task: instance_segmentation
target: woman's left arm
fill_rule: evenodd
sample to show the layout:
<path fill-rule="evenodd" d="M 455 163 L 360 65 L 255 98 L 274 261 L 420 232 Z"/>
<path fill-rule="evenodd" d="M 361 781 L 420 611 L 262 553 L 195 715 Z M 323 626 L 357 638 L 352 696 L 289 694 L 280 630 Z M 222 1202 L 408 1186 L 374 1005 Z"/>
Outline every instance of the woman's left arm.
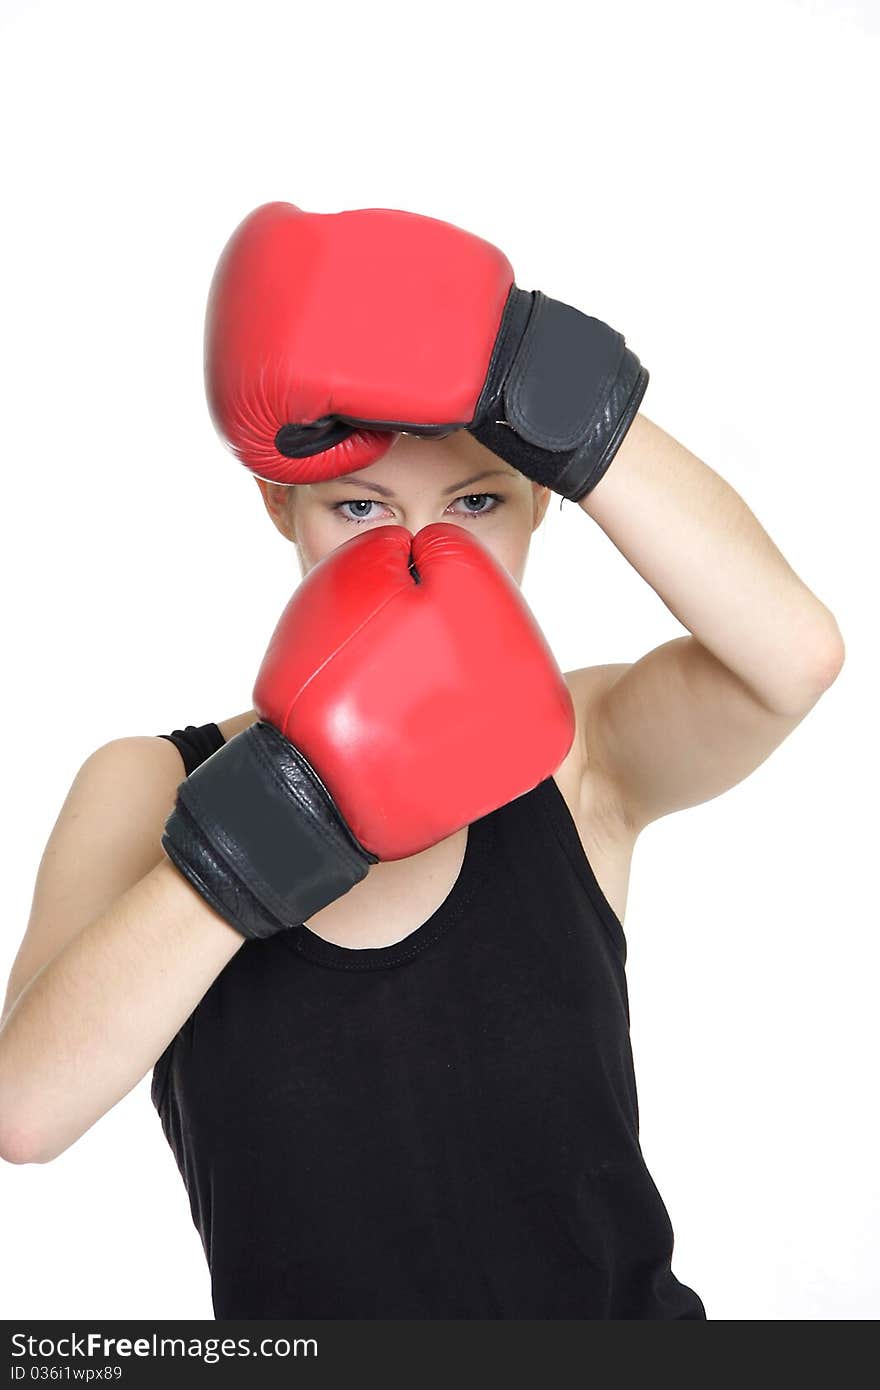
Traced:
<path fill-rule="evenodd" d="M 630 665 L 600 668 L 603 678 L 584 681 L 585 703 L 582 714 L 588 764 L 585 775 L 600 774 L 611 781 L 628 824 L 635 830 L 668 813 L 706 801 L 739 782 L 765 760 L 803 718 L 837 676 L 844 659 L 844 645 L 833 614 L 796 575 L 737 492 L 713 470 L 640 412 L 601 481 L 578 504 L 602 529 L 692 635 L 667 642 Z"/>

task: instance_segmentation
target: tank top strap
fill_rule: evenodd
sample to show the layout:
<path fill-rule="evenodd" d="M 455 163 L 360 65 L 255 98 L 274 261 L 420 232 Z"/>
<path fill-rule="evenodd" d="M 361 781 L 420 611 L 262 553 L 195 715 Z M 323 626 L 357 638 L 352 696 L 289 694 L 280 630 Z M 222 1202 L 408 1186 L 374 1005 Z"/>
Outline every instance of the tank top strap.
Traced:
<path fill-rule="evenodd" d="M 225 743 L 224 736 L 216 723 L 210 722 L 200 726 L 188 725 L 182 729 L 176 729 L 170 734 L 165 733 L 156 735 L 174 743 L 182 755 L 187 777 Z"/>

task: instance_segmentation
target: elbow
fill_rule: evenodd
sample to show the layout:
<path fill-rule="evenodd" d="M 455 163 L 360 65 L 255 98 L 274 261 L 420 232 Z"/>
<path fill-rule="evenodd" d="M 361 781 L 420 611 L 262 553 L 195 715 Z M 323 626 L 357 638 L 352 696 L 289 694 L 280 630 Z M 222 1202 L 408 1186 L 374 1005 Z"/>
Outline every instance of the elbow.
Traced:
<path fill-rule="evenodd" d="M 45 1141 L 45 1136 L 41 1138 L 37 1127 L 27 1122 L 22 1113 L 10 1104 L 0 1102 L 0 1159 L 9 1164 L 44 1164 L 58 1156 L 62 1149 L 50 1150 Z"/>
<path fill-rule="evenodd" d="M 41 1163 L 48 1162 L 51 1156 L 41 1151 L 26 1132 L 19 1129 L 11 1128 L 0 1133 L 0 1159 L 7 1163 L 17 1165 Z"/>
<path fill-rule="evenodd" d="M 811 652 L 809 664 L 811 688 L 817 698 L 829 688 L 837 678 L 845 662 L 846 652 L 842 635 L 834 617 L 829 612 L 827 627 L 816 640 Z"/>
<path fill-rule="evenodd" d="M 793 716 L 802 715 L 809 711 L 836 680 L 844 664 L 846 653 L 843 638 L 833 616 L 826 610 L 826 618 L 816 631 L 802 642 L 796 678 L 791 679 L 788 689 L 776 705 L 776 712 Z"/>

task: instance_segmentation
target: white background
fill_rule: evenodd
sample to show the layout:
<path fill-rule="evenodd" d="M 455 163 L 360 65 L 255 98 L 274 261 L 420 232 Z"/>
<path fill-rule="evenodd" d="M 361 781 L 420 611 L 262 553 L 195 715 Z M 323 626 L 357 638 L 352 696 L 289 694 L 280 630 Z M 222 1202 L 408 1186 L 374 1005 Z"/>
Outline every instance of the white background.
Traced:
<path fill-rule="evenodd" d="M 702 1294 L 710 1319 L 872 1319 L 877 1316 L 876 911 L 877 373 L 876 170 L 879 8 L 864 3 L 669 3 L 410 4 L 172 3 L 4 3 L 1 7 L 3 501 L 5 869 L 0 962 L 5 980 L 26 924 L 36 867 L 59 807 L 83 758 L 111 738 L 229 717 L 248 708 L 254 672 L 297 574 L 293 550 L 270 525 L 252 480 L 215 437 L 204 402 L 201 353 L 205 295 L 222 244 L 253 206 L 278 198 L 321 213 L 364 206 L 400 207 L 451 220 L 504 247 L 521 284 L 572 303 L 620 328 L 652 373 L 643 411 L 728 479 L 841 626 L 849 656 L 839 680 L 787 742 L 747 781 L 717 801 L 654 824 L 637 845 L 625 930 L 644 1153 L 676 1229 L 674 1272 Z M 149 1076 L 69 1150 L 49 1165 L 0 1165 L 0 1307 L 7 1318 L 212 1317 L 208 1272 L 177 1169 L 149 1100 Z M 581 509 L 555 501 L 533 544 L 524 590 L 563 668 L 634 659 L 683 629 Z"/>

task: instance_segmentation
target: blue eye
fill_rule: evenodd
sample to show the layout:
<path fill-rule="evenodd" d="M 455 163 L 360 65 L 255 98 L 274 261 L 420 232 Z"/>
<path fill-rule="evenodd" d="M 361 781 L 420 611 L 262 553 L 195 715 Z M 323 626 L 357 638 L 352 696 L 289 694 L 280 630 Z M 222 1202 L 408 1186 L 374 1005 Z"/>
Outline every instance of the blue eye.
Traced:
<path fill-rule="evenodd" d="M 344 521 L 355 524 L 361 524 L 365 521 L 374 519 L 370 516 L 354 517 L 344 514 L 341 509 L 348 506 L 355 507 L 370 507 L 377 504 L 369 499 L 353 499 L 351 500 L 338 503 L 333 506 L 332 510 L 339 513 Z"/>
<path fill-rule="evenodd" d="M 360 525 L 377 518 L 372 514 L 353 516 L 345 513 L 342 509 L 347 507 L 356 508 L 369 508 L 380 504 L 372 499 L 350 499 L 334 504 L 331 508 L 334 512 L 338 512 L 342 520 L 350 524 Z M 457 502 L 484 502 L 488 500 L 495 504 L 488 508 L 482 507 L 478 510 L 468 510 L 456 514 L 476 518 L 490 514 L 503 504 L 504 498 L 496 494 L 487 493 L 485 494 L 467 494 L 454 500 Z"/>
<path fill-rule="evenodd" d="M 495 511 L 504 499 L 496 494 L 485 494 L 468 494 L 454 500 L 463 502 L 491 500 L 496 504 L 489 508 L 482 508 L 478 511 L 467 511 L 462 514 L 475 517 L 485 515 Z"/>

